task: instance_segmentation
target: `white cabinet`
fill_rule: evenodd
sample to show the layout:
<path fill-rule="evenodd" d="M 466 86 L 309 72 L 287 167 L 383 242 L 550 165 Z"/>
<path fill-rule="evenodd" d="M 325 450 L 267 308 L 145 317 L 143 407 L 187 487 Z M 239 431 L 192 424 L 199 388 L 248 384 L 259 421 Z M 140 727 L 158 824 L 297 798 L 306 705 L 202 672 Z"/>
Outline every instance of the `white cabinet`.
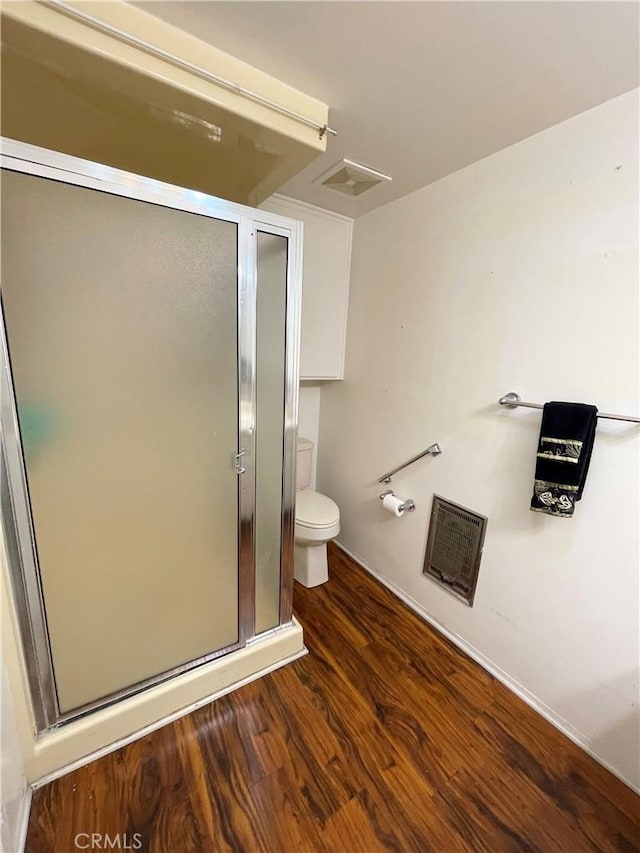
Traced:
<path fill-rule="evenodd" d="M 344 363 L 353 220 L 315 206 L 279 195 L 274 195 L 262 204 L 260 208 L 304 222 L 301 345 L 301 379 L 342 379 L 344 375 Z"/>

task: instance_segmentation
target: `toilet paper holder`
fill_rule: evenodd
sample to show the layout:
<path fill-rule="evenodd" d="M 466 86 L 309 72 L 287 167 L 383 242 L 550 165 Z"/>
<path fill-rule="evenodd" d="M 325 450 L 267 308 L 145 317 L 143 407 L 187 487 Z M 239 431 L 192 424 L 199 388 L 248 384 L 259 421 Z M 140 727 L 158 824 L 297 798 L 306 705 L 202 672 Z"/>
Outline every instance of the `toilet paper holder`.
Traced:
<path fill-rule="evenodd" d="M 411 499 L 407 499 L 400 505 L 399 509 L 402 511 L 407 511 L 411 512 L 415 510 L 415 502 Z M 394 495 L 393 490 L 389 489 L 379 495 L 379 499 L 382 501 L 386 496 L 390 495 Z"/>

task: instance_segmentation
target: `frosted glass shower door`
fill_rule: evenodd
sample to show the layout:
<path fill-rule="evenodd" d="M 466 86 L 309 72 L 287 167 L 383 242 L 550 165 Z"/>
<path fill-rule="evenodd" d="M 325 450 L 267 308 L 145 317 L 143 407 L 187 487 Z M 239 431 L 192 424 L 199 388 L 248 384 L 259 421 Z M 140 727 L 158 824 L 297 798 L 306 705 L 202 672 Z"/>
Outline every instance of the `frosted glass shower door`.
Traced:
<path fill-rule="evenodd" d="M 63 714 L 238 643 L 238 483 L 234 455 L 238 450 L 237 223 L 33 176 L 3 170 L 2 192 L 3 308 L 59 710 Z"/>
<path fill-rule="evenodd" d="M 283 481 L 285 416 L 286 331 L 288 264 L 288 240 L 283 236 L 258 230 L 257 240 L 256 405 L 257 436 L 256 441 L 256 500 L 255 525 L 256 604 L 255 609 L 257 634 L 279 625 L 283 533 L 282 528 L 283 502 Z"/>

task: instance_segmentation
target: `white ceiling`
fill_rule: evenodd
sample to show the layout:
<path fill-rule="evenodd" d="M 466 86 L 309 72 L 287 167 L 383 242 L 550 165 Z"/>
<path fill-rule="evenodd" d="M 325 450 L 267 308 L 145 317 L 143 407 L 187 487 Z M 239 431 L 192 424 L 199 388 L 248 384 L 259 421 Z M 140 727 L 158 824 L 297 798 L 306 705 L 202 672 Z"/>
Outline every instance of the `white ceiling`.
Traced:
<path fill-rule="evenodd" d="M 328 151 L 282 188 L 282 193 L 354 217 L 417 189 L 490 154 L 638 86 L 639 66 L 639 2 L 412 2 L 389 0 L 381 2 L 283 2 L 271 0 L 237 2 L 180 0 L 176 2 L 138 2 L 133 4 L 331 105 L 330 124 L 340 132 L 337 138 L 329 138 Z M 391 175 L 394 180 L 354 199 L 311 183 L 343 156 Z"/>

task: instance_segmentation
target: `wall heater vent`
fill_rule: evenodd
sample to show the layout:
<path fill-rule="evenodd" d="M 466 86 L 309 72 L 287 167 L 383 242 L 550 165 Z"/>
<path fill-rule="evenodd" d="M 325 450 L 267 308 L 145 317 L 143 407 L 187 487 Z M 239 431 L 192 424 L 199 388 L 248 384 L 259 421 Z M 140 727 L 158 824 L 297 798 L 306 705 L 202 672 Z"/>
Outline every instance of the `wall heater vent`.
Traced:
<path fill-rule="evenodd" d="M 423 574 L 429 577 L 470 606 L 473 602 L 486 530 L 487 518 L 434 494 L 433 499 L 428 537 L 424 561 Z"/>

